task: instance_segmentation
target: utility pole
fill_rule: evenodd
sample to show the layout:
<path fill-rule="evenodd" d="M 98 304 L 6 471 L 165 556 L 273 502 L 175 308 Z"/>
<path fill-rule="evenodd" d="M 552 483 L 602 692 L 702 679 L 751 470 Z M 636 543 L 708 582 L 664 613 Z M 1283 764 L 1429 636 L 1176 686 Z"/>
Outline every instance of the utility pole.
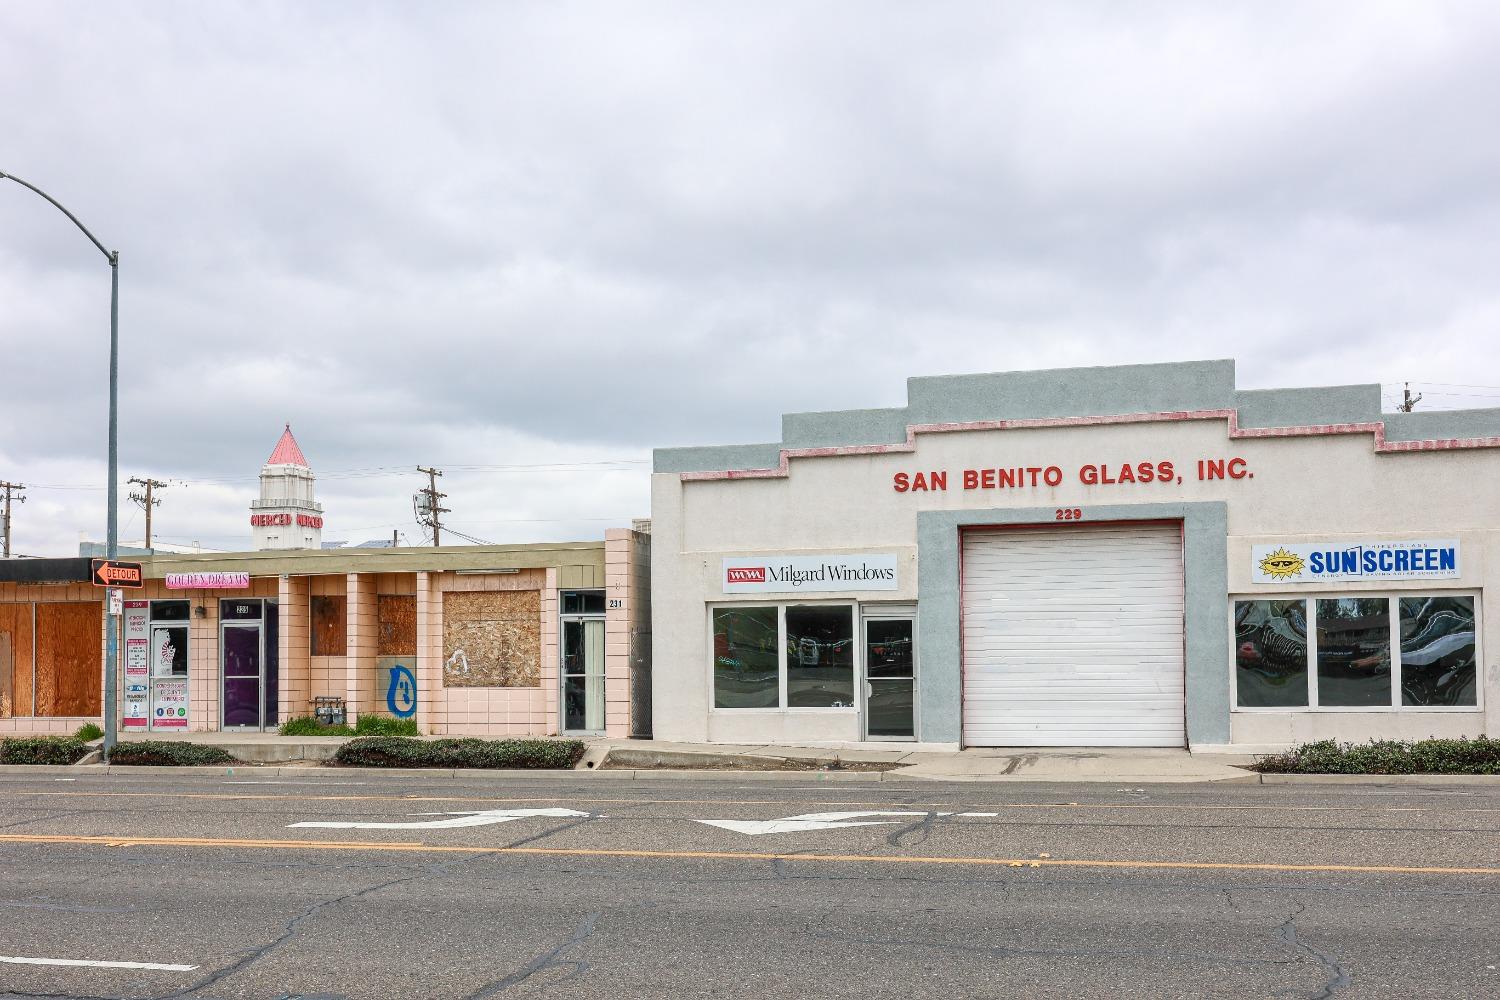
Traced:
<path fill-rule="evenodd" d="M 425 497 L 425 503 L 419 501 L 418 506 L 419 515 L 424 514 L 430 519 L 421 522 L 431 527 L 433 534 L 433 547 L 439 547 L 441 529 L 440 514 L 450 512 L 450 509 L 440 506 L 439 501 L 448 495 L 438 491 L 436 487 L 436 478 L 443 475 L 442 471 L 428 467 L 417 467 L 418 472 L 429 475 L 429 488 L 419 491 L 419 497 Z"/>
<path fill-rule="evenodd" d="M 1404 388 L 1404 399 L 1398 410 L 1405 412 L 1413 412 L 1415 405 L 1423 398 L 1420 393 L 1414 396 L 1410 389 L 1410 383 L 1406 382 Z"/>
<path fill-rule="evenodd" d="M 0 490 L 4 490 L 3 525 L 3 558 L 10 559 L 12 550 L 12 495 L 16 493 L 16 502 L 25 503 L 24 491 L 25 487 L 23 484 L 0 481 Z"/>
<path fill-rule="evenodd" d="M 128 480 L 128 484 L 137 484 L 144 487 L 144 493 L 136 492 L 129 493 L 129 498 L 143 508 L 145 513 L 145 548 L 152 549 L 152 515 L 153 507 L 160 504 L 161 500 L 153 496 L 153 488 L 165 488 L 170 484 L 148 477 L 144 479 L 133 477 Z"/>

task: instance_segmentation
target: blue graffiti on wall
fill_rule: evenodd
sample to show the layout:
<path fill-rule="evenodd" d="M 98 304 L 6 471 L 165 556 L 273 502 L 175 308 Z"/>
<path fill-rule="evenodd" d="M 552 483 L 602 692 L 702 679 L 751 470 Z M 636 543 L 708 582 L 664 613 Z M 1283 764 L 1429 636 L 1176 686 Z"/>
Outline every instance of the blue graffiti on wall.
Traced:
<path fill-rule="evenodd" d="M 404 665 L 396 664 L 391 667 L 389 684 L 386 696 L 388 709 L 395 717 L 403 719 L 411 717 L 415 713 L 417 706 L 417 690 L 415 678 L 411 670 Z"/>

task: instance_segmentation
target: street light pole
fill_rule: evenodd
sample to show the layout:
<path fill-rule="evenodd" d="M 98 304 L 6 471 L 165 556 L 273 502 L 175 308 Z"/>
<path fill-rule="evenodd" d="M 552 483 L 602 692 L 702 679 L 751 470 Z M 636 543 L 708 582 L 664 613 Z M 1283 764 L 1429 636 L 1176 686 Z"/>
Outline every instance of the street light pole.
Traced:
<path fill-rule="evenodd" d="M 107 557 L 113 560 L 118 554 L 118 519 L 117 504 L 118 482 L 118 281 L 119 252 L 107 249 L 65 206 L 31 183 L 0 171 L 0 180 L 9 179 L 36 193 L 63 213 L 104 255 L 111 269 L 110 340 L 108 442 L 107 525 L 106 541 Z M 104 705 L 105 735 L 103 749 L 104 763 L 108 765 L 111 751 L 117 740 L 117 699 L 118 619 L 106 598 L 107 619 Z"/>

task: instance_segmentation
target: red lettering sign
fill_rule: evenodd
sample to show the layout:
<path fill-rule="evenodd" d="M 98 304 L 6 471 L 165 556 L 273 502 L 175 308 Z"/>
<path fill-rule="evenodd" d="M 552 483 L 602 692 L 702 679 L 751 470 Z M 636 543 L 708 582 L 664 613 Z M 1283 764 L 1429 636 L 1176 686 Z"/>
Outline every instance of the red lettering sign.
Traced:
<path fill-rule="evenodd" d="M 726 583 L 767 583 L 767 571 L 765 567 L 734 567 L 726 569 Z"/>

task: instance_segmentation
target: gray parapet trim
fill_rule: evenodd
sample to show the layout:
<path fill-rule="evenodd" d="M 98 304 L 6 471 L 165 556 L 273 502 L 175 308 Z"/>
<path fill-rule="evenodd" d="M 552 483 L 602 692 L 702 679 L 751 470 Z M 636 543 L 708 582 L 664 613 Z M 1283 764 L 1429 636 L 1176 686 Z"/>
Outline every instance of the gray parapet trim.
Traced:
<path fill-rule="evenodd" d="M 1238 414 L 1238 425 L 1243 428 L 1296 427 L 1378 422 L 1382 418 L 1381 386 L 1376 384 L 1236 391 L 1234 404 Z"/>
<path fill-rule="evenodd" d="M 1177 520 L 1184 525 L 1186 725 L 1189 746 L 1230 742 L 1230 703 L 1227 542 L 1227 503 L 1201 502 L 1093 506 L 1086 509 L 1091 522 Z M 954 511 L 926 511 L 917 513 L 919 606 L 918 739 L 930 742 L 958 742 L 962 734 L 962 701 L 960 585 L 960 529 L 984 526 L 1055 526 L 1053 507 Z"/>
<path fill-rule="evenodd" d="M 783 448 L 799 449 L 905 443 L 908 437 L 909 413 L 906 408 L 887 408 L 821 412 L 788 413 L 782 417 Z"/>
<path fill-rule="evenodd" d="M 779 467 L 781 443 L 768 443 L 694 447 L 660 448 L 653 450 L 653 471 L 657 473 L 677 473 L 750 469 L 770 469 Z"/>
<path fill-rule="evenodd" d="M 1399 412 L 1385 415 L 1385 437 L 1387 441 L 1465 440 L 1500 438 L 1500 408 L 1467 410 Z"/>
<path fill-rule="evenodd" d="M 1097 416 L 1223 409 L 1232 406 L 1235 388 L 1234 362 L 1230 360 L 1207 361 L 909 378 L 908 383 L 908 407 L 914 424 Z"/>
<path fill-rule="evenodd" d="M 1283 428 L 1318 433 L 1320 429 L 1383 426 L 1386 442 L 1453 441 L 1490 445 L 1500 436 L 1500 409 L 1383 414 L 1380 386 L 1371 384 L 1260 390 L 1235 390 L 1233 360 L 1191 362 L 908 378 L 908 407 L 785 414 L 782 421 L 783 443 L 656 449 L 655 472 L 702 473 L 780 469 L 783 449 L 795 456 L 824 449 L 905 446 L 913 429 L 1007 421 L 1118 417 L 1139 419 L 1143 415 L 1192 413 L 1209 416 L 1234 413 L 1234 426 L 1249 431 Z"/>

